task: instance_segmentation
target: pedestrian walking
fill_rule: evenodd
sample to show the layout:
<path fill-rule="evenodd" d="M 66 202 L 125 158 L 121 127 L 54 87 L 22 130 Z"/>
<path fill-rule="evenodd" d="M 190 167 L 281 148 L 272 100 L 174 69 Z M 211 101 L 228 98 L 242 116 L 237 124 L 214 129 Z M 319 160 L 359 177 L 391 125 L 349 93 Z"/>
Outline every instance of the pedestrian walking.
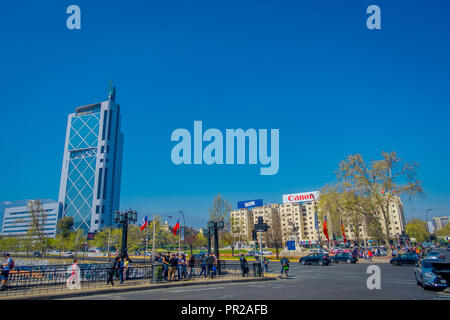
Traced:
<path fill-rule="evenodd" d="M 368 261 L 371 262 L 372 262 L 373 254 L 371 250 L 369 249 L 367 254 L 368 256 Z"/>
<path fill-rule="evenodd" d="M 246 273 L 247 275 L 248 269 L 248 264 L 246 259 L 245 258 L 244 254 L 241 254 L 239 261 L 240 261 L 240 265 L 242 273 L 242 277 L 245 277 Z"/>
<path fill-rule="evenodd" d="M 206 257 L 204 254 L 201 259 L 201 272 L 199 273 L 199 277 L 202 276 L 203 273 L 204 277 L 208 276 L 207 275 L 206 261 Z"/>
<path fill-rule="evenodd" d="M 206 259 L 207 275 L 208 276 L 210 276 L 210 273 L 212 268 L 214 264 L 214 258 L 212 254 L 209 254 Z"/>
<path fill-rule="evenodd" d="M 4 258 L 5 256 L 6 261 L 3 265 L 2 263 L 1 280 L 1 285 L 0 290 L 6 290 L 8 285 L 8 279 L 10 271 L 13 270 L 14 266 L 14 262 L 11 257 L 9 253 L 5 253 Z"/>
<path fill-rule="evenodd" d="M 67 272 L 69 276 L 66 282 L 67 287 L 71 290 L 74 289 L 81 289 L 81 284 L 80 286 L 81 278 L 80 280 L 81 275 L 80 268 L 79 270 L 78 264 L 78 260 L 74 258 L 74 261 L 72 265 L 68 268 Z"/>

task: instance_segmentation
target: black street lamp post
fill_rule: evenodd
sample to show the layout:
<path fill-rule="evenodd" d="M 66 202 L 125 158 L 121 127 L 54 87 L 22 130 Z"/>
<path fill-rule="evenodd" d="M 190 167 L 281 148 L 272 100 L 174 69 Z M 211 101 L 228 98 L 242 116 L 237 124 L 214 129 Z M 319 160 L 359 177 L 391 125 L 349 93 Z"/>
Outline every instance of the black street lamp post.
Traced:
<path fill-rule="evenodd" d="M 203 234 L 207 237 L 208 249 L 208 254 L 211 254 L 211 231 L 208 227 L 207 229 L 205 229 L 203 233 L 205 233 Z"/>
<path fill-rule="evenodd" d="M 214 236 L 214 253 L 217 259 L 217 261 L 218 273 L 221 274 L 221 266 L 219 256 L 219 240 L 218 231 L 224 229 L 224 221 L 214 221 L 210 220 L 207 224 L 209 237 L 208 238 L 208 253 L 211 253 L 211 238 L 213 234 Z"/>
<path fill-rule="evenodd" d="M 124 212 L 115 211 L 114 216 L 114 221 L 122 226 L 122 234 L 121 251 L 121 255 L 122 257 L 126 257 L 128 256 L 127 247 L 127 242 L 128 224 L 131 223 L 135 223 L 137 220 L 137 212 L 132 210 L 128 210 Z"/>

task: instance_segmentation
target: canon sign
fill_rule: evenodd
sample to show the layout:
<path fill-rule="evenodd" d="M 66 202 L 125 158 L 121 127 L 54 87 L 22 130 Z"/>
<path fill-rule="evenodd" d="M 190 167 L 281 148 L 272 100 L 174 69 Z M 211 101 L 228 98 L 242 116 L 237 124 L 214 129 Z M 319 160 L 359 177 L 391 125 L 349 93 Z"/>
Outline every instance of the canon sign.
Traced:
<path fill-rule="evenodd" d="M 283 203 L 287 203 L 304 202 L 310 202 L 316 200 L 318 200 L 320 194 L 319 191 L 313 191 L 311 192 L 299 193 L 283 195 Z"/>

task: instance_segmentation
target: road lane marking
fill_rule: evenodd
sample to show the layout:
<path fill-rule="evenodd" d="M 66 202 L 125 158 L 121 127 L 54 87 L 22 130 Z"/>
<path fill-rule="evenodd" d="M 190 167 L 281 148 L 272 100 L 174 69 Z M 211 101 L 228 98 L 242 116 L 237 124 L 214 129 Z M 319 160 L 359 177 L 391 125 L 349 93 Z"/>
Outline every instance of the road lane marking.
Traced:
<path fill-rule="evenodd" d="M 188 289 L 172 290 L 171 290 L 166 291 L 170 293 L 183 292 L 190 292 L 197 291 L 212 290 L 219 289 L 223 289 L 226 287 L 213 287 L 209 288 L 193 289 Z"/>

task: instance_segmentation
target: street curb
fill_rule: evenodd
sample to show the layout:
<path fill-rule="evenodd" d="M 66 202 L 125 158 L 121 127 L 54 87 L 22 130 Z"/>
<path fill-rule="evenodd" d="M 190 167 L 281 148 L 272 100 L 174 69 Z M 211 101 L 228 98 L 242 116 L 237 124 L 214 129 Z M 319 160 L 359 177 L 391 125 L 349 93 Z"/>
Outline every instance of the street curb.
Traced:
<path fill-rule="evenodd" d="M 120 292 L 143 291 L 147 290 L 182 287 L 189 286 L 214 284 L 233 283 L 241 283 L 259 281 L 277 280 L 279 277 L 270 277 L 259 278 L 237 279 L 209 280 L 208 281 L 196 282 L 169 283 L 159 284 L 150 284 L 126 287 L 122 287 L 118 286 L 113 288 L 112 287 L 101 289 L 92 289 L 88 291 L 80 292 L 66 292 L 46 294 L 42 294 L 31 296 L 19 296 L 1 297 L 0 300 L 47 300 L 76 297 L 96 295 Z"/>

